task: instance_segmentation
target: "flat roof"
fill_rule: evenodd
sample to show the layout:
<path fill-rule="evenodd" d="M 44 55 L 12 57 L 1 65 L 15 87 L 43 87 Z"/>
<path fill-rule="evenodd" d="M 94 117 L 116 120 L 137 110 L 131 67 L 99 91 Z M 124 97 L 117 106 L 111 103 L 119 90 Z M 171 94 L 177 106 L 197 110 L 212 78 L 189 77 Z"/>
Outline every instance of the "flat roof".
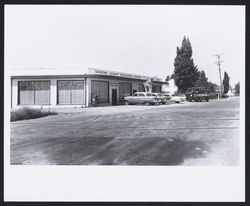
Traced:
<path fill-rule="evenodd" d="M 38 69 L 25 69 L 11 70 L 11 78 L 13 79 L 22 78 L 26 79 L 31 78 L 37 79 L 42 78 L 51 78 L 49 77 L 58 78 L 65 78 L 70 77 L 74 78 L 78 77 L 82 78 L 87 77 L 96 77 L 100 78 L 103 77 L 111 79 L 122 79 L 142 81 L 146 81 L 149 79 L 153 79 L 153 82 L 156 83 L 163 84 L 167 84 L 167 82 L 163 81 L 161 81 L 161 79 L 153 77 L 128 73 L 114 71 L 101 69 L 94 68 L 82 69 L 57 69 L 45 68 L 42 68 Z"/>
<path fill-rule="evenodd" d="M 53 76 L 58 75 L 56 76 L 63 75 L 82 75 L 87 74 L 88 71 L 85 69 L 57 69 L 45 68 L 41 68 L 39 69 L 21 69 L 11 70 L 11 77 L 22 76 Z"/>

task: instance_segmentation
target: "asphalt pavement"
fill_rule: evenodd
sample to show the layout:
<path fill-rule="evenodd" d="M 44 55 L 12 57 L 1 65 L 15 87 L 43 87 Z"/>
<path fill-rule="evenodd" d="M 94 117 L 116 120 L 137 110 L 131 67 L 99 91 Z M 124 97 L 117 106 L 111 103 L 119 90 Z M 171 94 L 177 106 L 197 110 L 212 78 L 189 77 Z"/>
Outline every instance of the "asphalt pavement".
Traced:
<path fill-rule="evenodd" d="M 11 123 L 11 164 L 29 164 L 46 165 L 50 164 L 63 165 L 189 165 L 193 166 L 198 165 L 208 166 L 225 165 L 239 165 L 239 97 L 233 97 L 222 100 L 217 100 L 206 102 L 185 102 L 178 104 L 147 106 L 137 105 L 84 108 L 60 110 L 58 115 L 45 117 L 37 119 L 20 121 Z"/>

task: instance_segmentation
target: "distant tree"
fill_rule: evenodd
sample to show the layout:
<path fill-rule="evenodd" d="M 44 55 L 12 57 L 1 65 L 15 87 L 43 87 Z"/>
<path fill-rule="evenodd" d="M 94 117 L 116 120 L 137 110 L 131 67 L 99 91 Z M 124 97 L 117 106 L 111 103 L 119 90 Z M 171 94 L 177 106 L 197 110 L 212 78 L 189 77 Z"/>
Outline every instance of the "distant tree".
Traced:
<path fill-rule="evenodd" d="M 235 94 L 238 94 L 239 96 L 240 92 L 240 82 L 238 82 L 235 86 Z"/>
<path fill-rule="evenodd" d="M 178 90 L 178 92 L 184 92 L 190 87 L 191 87 L 195 86 L 195 82 L 198 80 L 199 76 L 197 67 L 194 64 L 192 57 L 192 48 L 189 39 L 184 36 L 181 48 L 177 47 L 177 55 L 174 62 L 174 67 L 175 67 L 174 71 L 174 75 L 172 75 L 176 86 L 177 86 Z"/>
<path fill-rule="evenodd" d="M 170 77 L 170 79 L 174 79 L 175 78 L 175 74 L 173 73 Z"/>
<path fill-rule="evenodd" d="M 230 87 L 229 82 L 230 78 L 229 77 L 227 73 L 228 72 L 224 72 L 223 85 L 223 89 L 224 87 L 223 92 L 225 94 L 227 94 L 229 90 L 229 85 Z"/>
<path fill-rule="evenodd" d="M 216 87 L 217 87 L 219 86 L 211 82 L 208 82 L 206 87 L 206 91 L 210 93 L 212 93 L 216 92 Z"/>
<path fill-rule="evenodd" d="M 171 78 L 169 75 L 166 77 L 166 82 L 168 82 Z"/>
<path fill-rule="evenodd" d="M 198 71 L 199 77 L 195 84 L 196 87 L 207 87 L 208 82 L 208 78 L 207 78 L 205 73 L 202 69 L 201 73 L 200 71 Z"/>

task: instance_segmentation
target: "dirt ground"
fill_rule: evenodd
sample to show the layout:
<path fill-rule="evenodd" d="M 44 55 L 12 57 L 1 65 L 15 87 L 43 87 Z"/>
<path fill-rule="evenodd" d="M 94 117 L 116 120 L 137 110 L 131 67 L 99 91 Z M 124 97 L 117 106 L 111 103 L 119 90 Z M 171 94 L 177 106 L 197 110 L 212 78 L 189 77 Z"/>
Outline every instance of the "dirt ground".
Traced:
<path fill-rule="evenodd" d="M 64 109 L 58 110 L 59 115 L 46 117 L 38 119 L 15 122 L 11 123 L 11 164 L 33 164 L 80 165 L 238 165 L 239 159 L 239 97 L 233 97 L 228 99 L 205 102 L 186 102 L 178 104 L 147 106 L 138 105 L 101 107 L 70 109 Z"/>

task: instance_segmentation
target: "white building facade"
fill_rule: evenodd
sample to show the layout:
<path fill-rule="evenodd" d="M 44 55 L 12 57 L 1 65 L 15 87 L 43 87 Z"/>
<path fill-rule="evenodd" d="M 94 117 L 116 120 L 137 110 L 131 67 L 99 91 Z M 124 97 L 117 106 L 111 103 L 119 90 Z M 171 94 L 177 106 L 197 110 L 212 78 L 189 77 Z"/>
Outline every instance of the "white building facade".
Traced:
<path fill-rule="evenodd" d="M 87 73 L 82 73 L 82 70 L 55 70 L 51 69 L 27 70 L 21 70 L 17 72 L 13 72 L 11 76 L 11 108 L 17 108 L 25 106 L 34 107 L 85 107 L 103 105 L 118 105 L 123 103 L 123 98 L 139 91 L 145 91 L 144 85 L 150 77 L 146 76 L 112 71 L 100 69 L 89 68 Z M 162 85 L 167 84 L 159 79 L 153 79 L 152 92 L 162 92 Z"/>

